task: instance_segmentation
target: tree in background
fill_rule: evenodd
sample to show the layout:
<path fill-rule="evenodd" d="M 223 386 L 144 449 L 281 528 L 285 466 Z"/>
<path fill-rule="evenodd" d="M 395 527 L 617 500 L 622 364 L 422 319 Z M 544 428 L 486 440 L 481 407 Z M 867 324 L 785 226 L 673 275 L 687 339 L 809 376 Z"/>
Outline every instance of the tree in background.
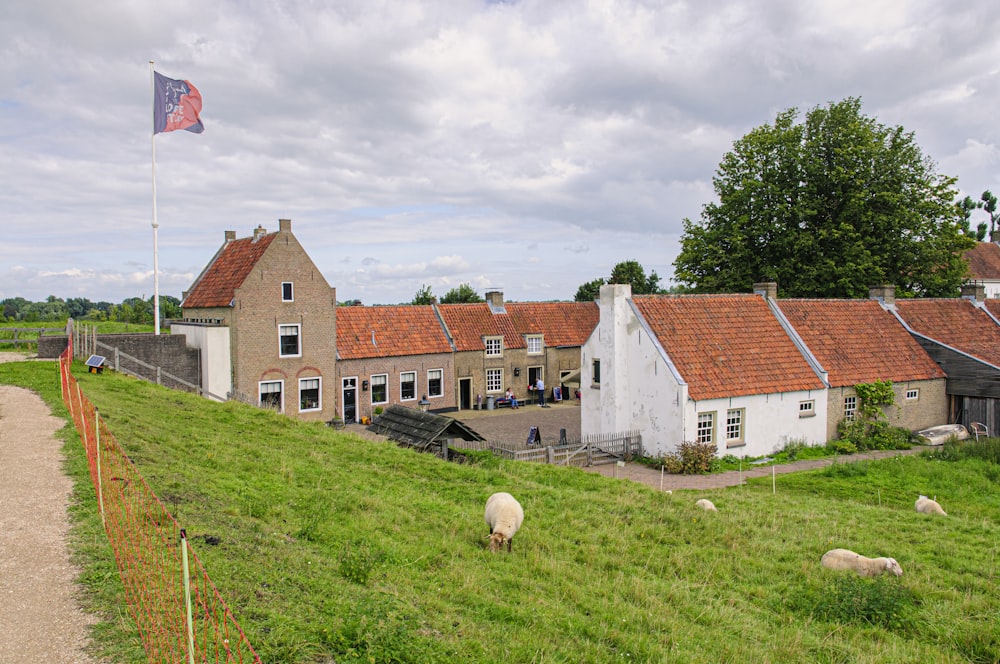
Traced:
<path fill-rule="evenodd" d="M 989 223 L 990 239 L 992 240 L 993 233 L 995 229 L 996 224 L 1000 217 L 997 213 L 997 207 L 998 201 L 997 197 L 992 194 L 990 190 L 985 190 L 981 196 L 981 207 L 989 214 Z"/>
<path fill-rule="evenodd" d="M 645 270 L 637 260 L 628 260 L 617 263 L 614 267 L 609 278 L 598 278 L 584 284 L 579 287 L 574 299 L 578 302 L 586 302 L 593 301 L 598 299 L 601 286 L 605 284 L 631 284 L 632 294 L 654 294 L 666 292 L 659 286 L 660 278 L 654 270 L 647 276 Z"/>
<path fill-rule="evenodd" d="M 423 283 L 421 287 L 416 293 L 411 303 L 414 305 L 429 305 L 435 303 L 436 299 L 431 290 L 431 287 Z"/>
<path fill-rule="evenodd" d="M 685 218 L 681 252 L 674 263 L 676 280 L 699 292 L 748 292 L 756 281 L 777 281 L 783 295 L 794 297 L 866 297 L 871 285 L 891 283 L 900 295 L 956 296 L 967 266 L 961 254 L 974 246 L 974 240 L 964 236 L 953 178 L 936 174 L 932 160 L 924 157 L 911 134 L 900 127 L 887 127 L 862 114 L 860 99 L 850 98 L 809 111 L 800 124 L 796 108 L 779 113 L 773 125 L 759 126 L 734 143 L 733 149 L 725 155 L 712 182 L 719 202 L 704 205 L 699 224 Z"/>
<path fill-rule="evenodd" d="M 464 283 L 457 287 L 450 290 L 439 300 L 443 304 L 468 303 L 475 303 L 484 301 L 468 283 Z"/>
<path fill-rule="evenodd" d="M 972 212 L 983 207 L 983 201 L 976 201 L 970 196 L 966 195 L 963 199 L 959 200 L 956 204 L 960 214 L 962 231 L 967 237 L 974 238 L 978 241 L 982 241 L 986 238 L 987 228 L 986 222 L 982 222 L 977 225 L 976 231 L 971 231 L 971 220 Z"/>

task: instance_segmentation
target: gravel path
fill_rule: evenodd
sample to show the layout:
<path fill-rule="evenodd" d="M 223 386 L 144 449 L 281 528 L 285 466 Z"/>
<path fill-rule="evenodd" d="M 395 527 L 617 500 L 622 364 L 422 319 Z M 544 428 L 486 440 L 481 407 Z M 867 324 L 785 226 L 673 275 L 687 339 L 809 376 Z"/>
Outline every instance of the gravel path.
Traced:
<path fill-rule="evenodd" d="M 67 664 L 92 664 L 96 661 L 84 652 L 92 618 L 81 609 L 74 596 L 78 591 L 75 579 L 79 571 L 71 562 L 66 540 L 69 530 L 67 511 L 72 487 L 71 481 L 62 471 L 61 443 L 54 435 L 66 422 L 52 416 L 49 409 L 37 394 L 22 388 L 0 385 L 0 547 L 0 663 L 41 662 Z M 24 354 L 0 352 L 0 362 L 26 359 Z"/>

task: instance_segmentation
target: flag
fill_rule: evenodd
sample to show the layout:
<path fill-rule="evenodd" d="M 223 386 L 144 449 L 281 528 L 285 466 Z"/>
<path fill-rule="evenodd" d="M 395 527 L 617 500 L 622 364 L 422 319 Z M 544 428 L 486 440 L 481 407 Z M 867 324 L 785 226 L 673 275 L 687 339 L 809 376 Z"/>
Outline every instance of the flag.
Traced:
<path fill-rule="evenodd" d="M 199 117 L 202 106 L 201 94 L 189 81 L 170 79 L 154 71 L 154 134 L 182 129 L 195 133 L 203 133 L 204 126 Z"/>

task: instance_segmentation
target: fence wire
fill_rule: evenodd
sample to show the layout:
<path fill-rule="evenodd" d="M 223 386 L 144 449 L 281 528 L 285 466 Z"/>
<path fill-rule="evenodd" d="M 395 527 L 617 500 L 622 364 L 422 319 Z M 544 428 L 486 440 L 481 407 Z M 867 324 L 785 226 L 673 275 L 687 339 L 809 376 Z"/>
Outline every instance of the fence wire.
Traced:
<path fill-rule="evenodd" d="M 121 448 L 71 373 L 72 349 L 72 343 L 59 359 L 63 399 L 72 416 L 86 452 L 91 478 L 97 493 L 102 519 L 124 587 L 128 609 L 135 620 L 149 663 L 208 662 L 241 664 L 261 661 L 213 584 L 198 558 L 189 547 L 184 533 Z M 188 575 L 192 608 L 192 624 L 188 626 L 182 547 L 187 547 Z"/>

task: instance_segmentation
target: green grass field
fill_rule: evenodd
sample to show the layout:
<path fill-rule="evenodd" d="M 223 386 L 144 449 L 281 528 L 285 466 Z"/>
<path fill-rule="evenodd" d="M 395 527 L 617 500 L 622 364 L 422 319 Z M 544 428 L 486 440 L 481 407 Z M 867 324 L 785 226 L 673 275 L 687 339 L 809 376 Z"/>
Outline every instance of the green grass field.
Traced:
<path fill-rule="evenodd" d="M 460 465 L 238 404 L 219 404 L 108 372 L 98 375 L 77 371 L 75 376 L 118 440 L 186 532 L 211 577 L 264 662 L 946 662 L 997 662 L 1000 655 L 1000 469 L 990 462 L 904 457 L 779 476 L 775 495 L 769 477 L 738 488 L 663 494 L 641 485 L 560 467 L 479 458 L 479 463 Z M 67 467 L 75 479 L 74 539 L 89 603 L 103 620 L 95 635 L 104 651 L 119 661 L 143 661 L 100 530 L 80 442 L 67 430 Z M 489 554 L 483 512 L 487 496 L 501 489 L 519 498 L 527 515 L 510 554 Z M 819 557 L 835 546 L 898 559 L 905 576 L 868 580 L 823 569 Z M 59 416 L 64 416 L 54 363 L 0 363 L 0 382 L 38 390 Z M 936 495 L 950 516 L 930 517 L 913 511 L 917 494 Z M 700 496 L 713 500 L 720 512 L 703 513 L 693 505 Z"/>

